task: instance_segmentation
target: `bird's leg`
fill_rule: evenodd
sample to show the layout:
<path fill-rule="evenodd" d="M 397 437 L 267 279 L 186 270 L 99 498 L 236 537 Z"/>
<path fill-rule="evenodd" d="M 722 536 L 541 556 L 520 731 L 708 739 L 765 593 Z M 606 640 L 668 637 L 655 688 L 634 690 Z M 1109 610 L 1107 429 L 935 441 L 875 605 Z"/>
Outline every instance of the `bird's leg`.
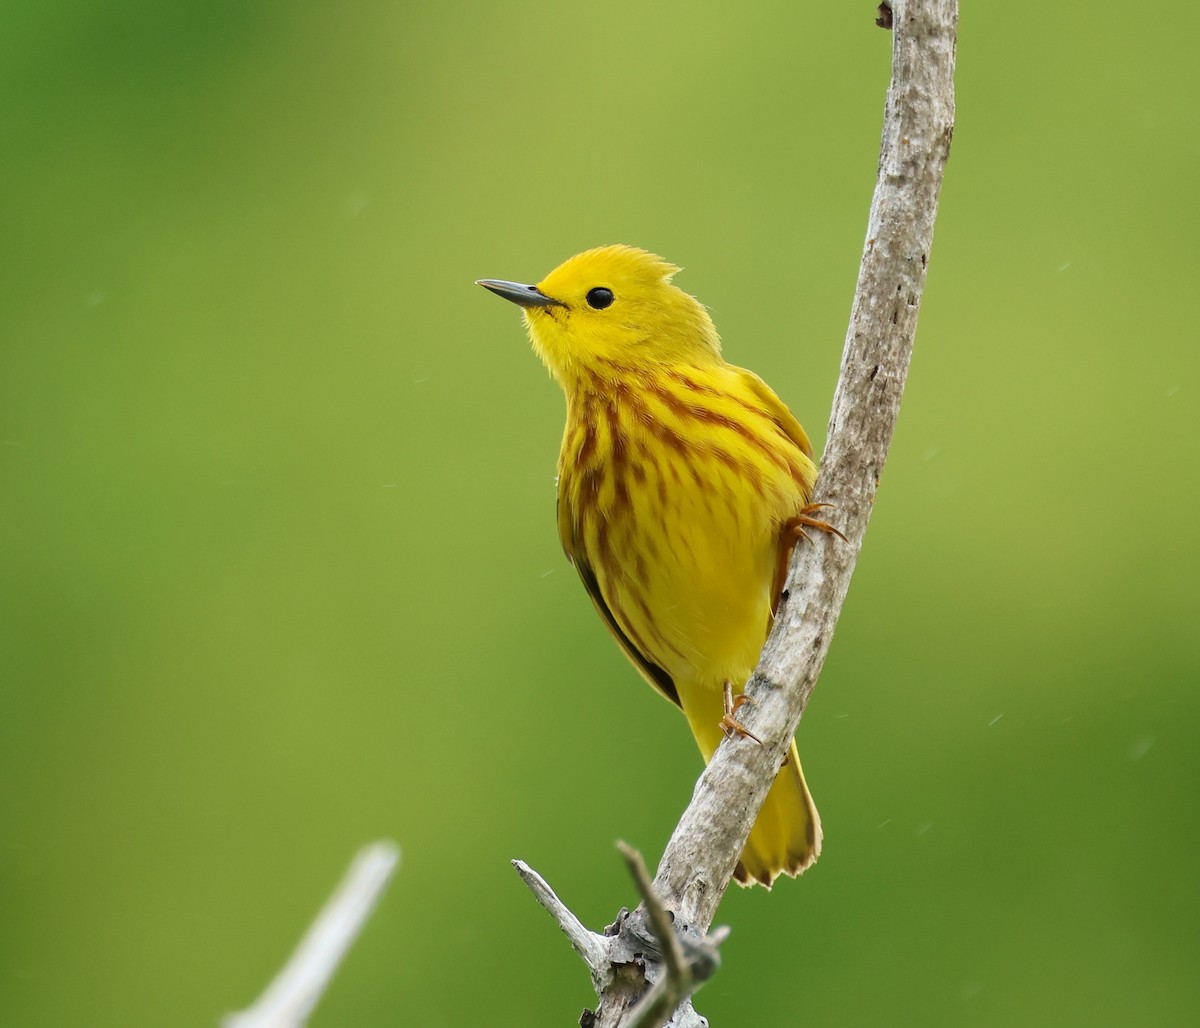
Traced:
<path fill-rule="evenodd" d="M 737 720 L 734 716 L 737 710 L 743 703 L 751 702 L 749 698 L 743 694 L 734 697 L 732 693 L 732 683 L 727 679 L 724 683 L 723 695 L 724 699 L 724 715 L 719 723 L 725 735 L 729 737 L 735 734 L 752 739 L 761 746 L 762 741 Z"/>

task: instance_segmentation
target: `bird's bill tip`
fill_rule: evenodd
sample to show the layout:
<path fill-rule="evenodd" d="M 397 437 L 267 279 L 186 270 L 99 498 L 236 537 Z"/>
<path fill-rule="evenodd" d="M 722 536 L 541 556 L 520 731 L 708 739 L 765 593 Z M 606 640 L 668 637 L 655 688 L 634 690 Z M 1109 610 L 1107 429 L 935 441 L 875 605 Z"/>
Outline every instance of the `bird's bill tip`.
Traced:
<path fill-rule="evenodd" d="M 477 284 L 502 297 L 523 307 L 565 306 L 562 302 L 546 295 L 535 285 L 514 282 L 503 280 L 482 279 L 476 280 Z"/>

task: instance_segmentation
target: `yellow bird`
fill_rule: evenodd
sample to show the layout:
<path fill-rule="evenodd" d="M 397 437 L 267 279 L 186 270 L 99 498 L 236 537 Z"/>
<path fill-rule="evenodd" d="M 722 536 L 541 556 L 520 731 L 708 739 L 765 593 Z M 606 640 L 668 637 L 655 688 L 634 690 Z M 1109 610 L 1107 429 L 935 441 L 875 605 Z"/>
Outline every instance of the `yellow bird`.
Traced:
<path fill-rule="evenodd" d="M 565 392 L 568 415 L 558 463 L 558 526 L 562 544 L 602 618 L 628 658 L 655 689 L 682 709 L 706 762 L 728 730 L 741 731 L 725 694 L 739 696 L 757 660 L 774 616 L 788 556 L 804 524 L 833 530 L 808 515 L 816 472 L 808 437 L 798 421 L 759 376 L 724 361 L 718 334 L 704 306 L 670 281 L 679 269 L 645 250 L 616 245 L 586 251 L 568 260 L 535 285 L 485 279 L 477 283 L 522 307 L 531 344 Z M 780 873 L 794 876 L 813 864 L 821 850 L 821 826 L 792 740 L 787 760 L 769 791 L 734 874 L 740 882 L 770 885 Z"/>

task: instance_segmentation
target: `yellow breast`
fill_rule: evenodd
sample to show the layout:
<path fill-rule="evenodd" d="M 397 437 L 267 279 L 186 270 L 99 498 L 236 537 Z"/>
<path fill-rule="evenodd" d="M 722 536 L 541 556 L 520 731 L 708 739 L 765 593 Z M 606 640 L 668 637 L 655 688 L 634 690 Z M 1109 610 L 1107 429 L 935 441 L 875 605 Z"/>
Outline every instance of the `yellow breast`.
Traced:
<path fill-rule="evenodd" d="M 768 630 L 781 527 L 807 501 L 815 472 L 780 403 L 759 380 L 722 362 L 710 368 L 657 368 L 628 378 L 600 380 L 570 397 L 567 428 L 560 457 L 559 526 L 567 554 L 592 573 L 604 604 L 633 649 L 676 681 L 719 687 L 726 678 L 741 683 L 753 666 Z"/>

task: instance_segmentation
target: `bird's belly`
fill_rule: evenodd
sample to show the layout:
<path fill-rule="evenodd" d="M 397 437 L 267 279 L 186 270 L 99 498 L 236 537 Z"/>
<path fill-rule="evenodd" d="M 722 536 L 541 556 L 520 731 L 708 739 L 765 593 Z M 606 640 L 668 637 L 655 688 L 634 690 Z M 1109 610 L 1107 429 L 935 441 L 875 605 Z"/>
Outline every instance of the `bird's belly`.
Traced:
<path fill-rule="evenodd" d="M 607 532 L 611 548 L 602 563 L 611 571 L 602 587 L 616 596 L 616 607 L 643 641 L 647 655 L 677 681 L 704 683 L 718 689 L 727 678 L 739 686 L 753 668 L 769 627 L 772 586 L 777 558 L 778 522 L 760 508 L 738 509 L 715 494 L 678 492 L 665 511 L 651 501 L 632 503 L 632 515 L 624 529 Z"/>

